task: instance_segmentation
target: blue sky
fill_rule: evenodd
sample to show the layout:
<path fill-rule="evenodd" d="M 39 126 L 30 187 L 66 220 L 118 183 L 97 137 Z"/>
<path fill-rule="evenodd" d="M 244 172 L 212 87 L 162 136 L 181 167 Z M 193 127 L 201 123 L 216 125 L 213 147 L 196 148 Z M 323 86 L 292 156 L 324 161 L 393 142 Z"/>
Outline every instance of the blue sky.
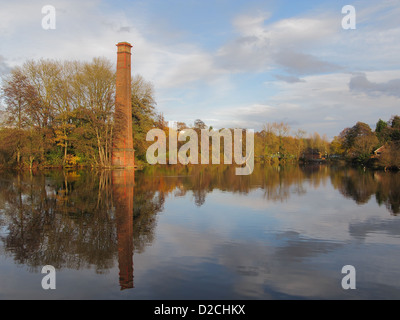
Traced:
<path fill-rule="evenodd" d="M 373 129 L 380 117 L 387 122 L 393 114 L 400 114 L 400 25 L 397 20 L 400 15 L 400 2 L 396 0 L 374 1 L 370 0 L 354 1 L 196 0 L 102 1 L 98 0 L 78 1 L 57 0 L 35 1 L 0 1 L 0 73 L 4 75 L 14 66 L 20 65 L 28 59 L 69 59 L 90 60 L 95 57 L 102 56 L 116 62 L 116 42 L 127 41 L 133 44 L 133 74 L 140 74 L 153 83 L 156 92 L 157 108 L 168 121 L 183 121 L 190 125 L 197 117 L 216 128 L 229 127 L 240 127 L 258 130 L 267 122 L 283 121 L 289 123 L 293 131 L 302 128 L 310 134 L 317 132 L 330 138 L 359 121 L 367 122 Z M 44 30 L 41 26 L 42 15 L 41 10 L 44 5 L 53 5 L 56 10 L 56 30 Z M 352 4 L 356 10 L 356 30 L 344 30 L 341 25 L 343 17 L 342 6 Z"/>

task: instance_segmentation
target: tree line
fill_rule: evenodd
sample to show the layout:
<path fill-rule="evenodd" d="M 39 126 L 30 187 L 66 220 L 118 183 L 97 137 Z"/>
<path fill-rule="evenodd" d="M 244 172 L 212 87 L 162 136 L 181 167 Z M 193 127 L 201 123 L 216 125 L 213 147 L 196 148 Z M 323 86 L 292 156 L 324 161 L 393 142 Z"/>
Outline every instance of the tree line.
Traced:
<path fill-rule="evenodd" d="M 255 160 L 258 162 L 271 164 L 278 163 L 318 161 L 341 159 L 354 164 L 365 166 L 400 169 L 400 116 L 396 115 L 386 122 L 381 119 L 377 122 L 375 130 L 372 130 L 368 124 L 362 122 L 358 122 L 352 127 L 346 128 L 330 142 L 326 135 L 321 136 L 317 132 L 310 134 L 301 129 L 292 131 L 289 124 L 282 122 L 266 123 L 261 131 L 255 133 L 254 150 Z M 206 128 L 210 130 L 215 130 L 211 127 L 209 128 L 199 119 L 194 122 L 194 128 L 198 130 Z M 177 131 L 187 128 L 186 124 L 179 122 Z M 221 145 L 221 154 L 223 151 L 223 145 Z"/>
<path fill-rule="evenodd" d="M 111 156 L 114 122 L 115 86 L 115 69 L 112 63 L 104 58 L 94 58 L 91 62 L 44 60 L 29 60 L 21 66 L 14 67 L 3 80 L 0 90 L 2 100 L 5 107 L 1 114 L 0 139 L 0 166 L 17 167 L 57 167 L 80 166 L 109 167 L 111 163 Z M 359 122 L 352 127 L 345 129 L 330 142 L 326 135 L 321 136 L 316 132 L 312 134 L 300 129 L 293 131 L 287 123 L 282 122 L 266 123 L 260 131 L 255 132 L 254 153 L 256 162 L 270 163 L 293 162 L 326 159 L 338 157 L 363 165 L 373 164 L 386 168 L 400 168 L 400 117 L 396 115 L 386 122 L 380 119 L 373 131 L 367 123 Z M 167 138 L 170 130 L 162 114 L 157 112 L 153 85 L 137 74 L 132 80 L 132 126 L 136 163 L 140 165 L 146 164 L 146 150 L 154 142 L 146 141 L 147 132 L 153 128 L 159 128 L 165 131 Z M 199 132 L 203 129 L 217 130 L 198 119 L 191 125 L 178 121 L 175 130 L 181 131 L 189 127 Z M 224 140 L 221 144 L 221 158 L 224 148 Z M 186 142 L 178 141 L 178 148 Z M 379 154 L 373 153 L 380 148 Z M 241 149 L 245 152 L 245 146 Z"/>
<path fill-rule="evenodd" d="M 15 68 L 2 80 L 1 96 L 5 106 L 2 115 L 0 133 L 0 163 L 4 166 L 20 167 L 73 166 L 80 165 L 87 166 L 106 167 L 111 164 L 111 156 L 114 120 L 115 88 L 115 70 L 111 62 L 104 58 L 94 58 L 91 62 L 45 60 L 30 60 Z M 132 79 L 132 105 L 134 136 L 134 142 L 138 159 L 143 159 L 145 153 L 143 139 L 144 132 L 164 121 L 155 109 L 154 90 L 151 83 L 146 81 L 142 76 L 138 75 Z"/>

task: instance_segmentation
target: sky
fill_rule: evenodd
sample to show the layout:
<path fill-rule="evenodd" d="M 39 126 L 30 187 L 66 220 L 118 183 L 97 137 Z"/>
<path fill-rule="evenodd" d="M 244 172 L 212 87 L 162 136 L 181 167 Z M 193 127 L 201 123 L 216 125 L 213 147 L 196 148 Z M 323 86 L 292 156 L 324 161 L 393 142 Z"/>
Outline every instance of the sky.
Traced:
<path fill-rule="evenodd" d="M 266 123 L 284 122 L 290 125 L 292 132 L 301 129 L 310 134 L 317 132 L 331 139 L 345 128 L 355 125 L 357 121 L 366 122 L 373 130 L 379 118 L 387 122 L 394 114 L 400 114 L 400 0 L 375 1 L 371 0 L 282 1 L 272 0 L 121 0 L 117 1 L 95 0 L 50 0 L 42 1 L 22 0 L 10 1 L 0 0 L 0 76 L 4 76 L 14 67 L 22 64 L 29 59 L 45 59 L 89 61 L 96 57 L 104 57 L 116 64 L 116 43 L 126 41 L 132 44 L 132 73 L 141 75 L 154 86 L 158 112 L 163 113 L 166 121 L 181 121 L 191 125 L 198 118 L 214 128 L 234 127 L 261 130 Z M 348 14 L 341 11 L 346 4 L 355 7 L 356 29 L 343 29 L 342 22 Z M 44 5 L 52 5 L 55 10 L 55 29 L 44 29 L 41 24 L 47 13 L 41 13 Z"/>

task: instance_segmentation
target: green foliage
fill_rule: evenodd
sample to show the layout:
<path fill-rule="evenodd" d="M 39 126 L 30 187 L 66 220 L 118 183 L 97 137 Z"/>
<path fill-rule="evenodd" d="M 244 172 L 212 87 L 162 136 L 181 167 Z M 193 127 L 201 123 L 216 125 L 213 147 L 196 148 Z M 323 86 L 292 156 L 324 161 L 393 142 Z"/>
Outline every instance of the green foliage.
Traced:
<path fill-rule="evenodd" d="M 343 149 L 343 154 L 356 163 L 364 165 L 373 163 L 374 162 L 385 168 L 389 167 L 400 168 L 400 138 L 400 117 L 395 115 L 387 123 L 381 119 L 377 122 L 375 131 L 373 132 L 367 124 L 359 122 L 351 128 L 344 129 L 339 136 L 335 138 L 331 145 L 331 149 Z M 374 154 L 379 147 L 383 147 L 382 152 Z"/>
<path fill-rule="evenodd" d="M 375 132 L 378 139 L 381 144 L 383 144 L 389 140 L 388 130 L 388 126 L 387 122 L 386 122 L 381 119 L 379 119 L 378 123 L 377 121 Z"/>
<path fill-rule="evenodd" d="M 400 130 L 400 116 L 396 116 L 398 115 L 395 116 L 394 115 L 390 121 L 391 125 L 391 128 L 395 129 Z"/>
<path fill-rule="evenodd" d="M 62 166 L 63 162 L 63 150 L 60 148 L 54 147 L 56 148 L 52 148 L 46 155 L 46 163 L 50 166 Z"/>
<path fill-rule="evenodd" d="M 340 135 L 338 140 L 342 142 L 342 147 L 346 156 L 352 159 L 357 163 L 364 164 L 370 159 L 373 152 L 379 145 L 379 141 L 375 133 L 371 129 L 368 124 L 361 122 L 357 122 L 357 124 L 351 128 L 348 128 L 342 131 Z"/>

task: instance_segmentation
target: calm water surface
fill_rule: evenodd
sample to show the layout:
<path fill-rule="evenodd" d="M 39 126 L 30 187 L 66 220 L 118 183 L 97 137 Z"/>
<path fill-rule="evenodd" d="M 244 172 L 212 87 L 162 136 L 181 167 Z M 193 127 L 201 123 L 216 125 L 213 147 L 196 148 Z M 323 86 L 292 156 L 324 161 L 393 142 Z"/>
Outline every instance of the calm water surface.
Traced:
<path fill-rule="evenodd" d="M 400 173 L 373 172 L 320 165 L 303 167 L 256 167 L 251 176 L 235 176 L 234 168 L 221 166 L 169 167 L 151 167 L 144 171 L 78 172 L 49 171 L 32 175 L 2 172 L 0 180 L 0 299 L 400 299 Z M 340 284 L 345 275 L 340 272 L 344 265 L 353 265 L 356 270 L 356 290 L 344 290 Z M 56 290 L 42 290 L 43 265 L 53 265 L 56 269 Z"/>

